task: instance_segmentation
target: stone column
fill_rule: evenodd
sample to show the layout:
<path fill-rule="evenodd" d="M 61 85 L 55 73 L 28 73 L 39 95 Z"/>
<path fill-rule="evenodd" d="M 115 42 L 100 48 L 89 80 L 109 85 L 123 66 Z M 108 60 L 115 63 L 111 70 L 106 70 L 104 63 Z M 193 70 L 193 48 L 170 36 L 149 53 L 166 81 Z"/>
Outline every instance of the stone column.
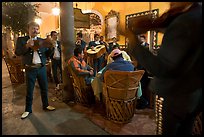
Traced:
<path fill-rule="evenodd" d="M 63 100 L 66 101 L 72 100 L 74 99 L 73 88 L 70 77 L 69 76 L 67 65 L 67 63 L 70 58 L 73 54 L 74 48 L 74 17 L 73 6 L 73 2 L 60 2 L 60 34 L 62 49 L 62 73 L 63 87 L 63 91 L 62 96 L 63 94 Z"/>

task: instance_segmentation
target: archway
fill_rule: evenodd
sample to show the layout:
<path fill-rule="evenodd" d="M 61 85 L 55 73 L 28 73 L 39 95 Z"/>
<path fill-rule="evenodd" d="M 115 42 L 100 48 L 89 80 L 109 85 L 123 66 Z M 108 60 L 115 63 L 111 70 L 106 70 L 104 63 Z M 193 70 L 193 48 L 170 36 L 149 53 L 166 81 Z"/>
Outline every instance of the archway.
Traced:
<path fill-rule="evenodd" d="M 90 28 L 75 28 L 75 32 L 78 33 L 78 32 L 82 32 L 84 41 L 88 44 L 90 41 L 94 40 L 94 35 L 95 33 L 100 34 L 101 34 L 102 30 L 102 26 L 104 22 L 103 23 L 103 18 L 101 14 L 102 13 L 97 12 L 99 11 L 93 10 L 82 10 L 83 15 L 84 14 L 88 14 L 90 17 Z"/>

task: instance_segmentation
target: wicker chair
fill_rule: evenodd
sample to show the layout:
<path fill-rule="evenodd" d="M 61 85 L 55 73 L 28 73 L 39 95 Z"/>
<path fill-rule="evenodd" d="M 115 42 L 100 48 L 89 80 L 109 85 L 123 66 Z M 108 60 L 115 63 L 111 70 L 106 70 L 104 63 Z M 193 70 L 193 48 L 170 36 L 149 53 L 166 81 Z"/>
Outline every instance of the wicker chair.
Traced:
<path fill-rule="evenodd" d="M 103 95 L 105 99 L 104 100 L 106 108 L 106 115 L 108 119 L 114 122 L 119 123 L 126 123 L 130 122 L 130 121 L 134 115 L 136 106 L 137 98 L 137 92 L 139 84 L 139 82 L 142 77 L 144 73 L 144 70 L 132 71 L 120 71 L 108 70 L 104 75 Z"/>
<path fill-rule="evenodd" d="M 85 78 L 84 76 L 78 76 L 72 68 L 71 65 L 68 65 L 68 70 L 70 74 L 72 82 L 74 88 L 75 98 L 76 102 L 77 102 L 85 106 L 89 106 L 96 101 L 95 100 L 95 99 L 93 91 L 91 85 L 86 85 Z"/>
<path fill-rule="evenodd" d="M 202 112 L 200 112 L 196 117 L 196 118 L 194 122 L 193 131 L 193 135 L 202 135 Z"/>
<path fill-rule="evenodd" d="M 23 68 L 21 63 L 13 60 L 10 58 L 4 57 L 5 62 L 9 73 L 10 79 L 12 84 L 23 84 L 25 80 L 24 75 Z"/>

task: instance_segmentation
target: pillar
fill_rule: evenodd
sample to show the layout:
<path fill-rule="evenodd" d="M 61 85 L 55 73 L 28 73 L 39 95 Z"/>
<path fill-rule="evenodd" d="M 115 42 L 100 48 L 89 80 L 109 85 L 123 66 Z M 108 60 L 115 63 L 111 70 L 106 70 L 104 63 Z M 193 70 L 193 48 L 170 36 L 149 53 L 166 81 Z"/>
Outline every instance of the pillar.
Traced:
<path fill-rule="evenodd" d="M 63 101 L 67 101 L 75 99 L 74 98 L 73 89 L 70 77 L 69 76 L 67 65 L 68 60 L 70 59 L 73 54 L 74 48 L 74 17 L 73 6 L 73 2 L 61 2 L 59 3 L 60 7 L 60 34 L 62 50 L 62 71 L 63 89 L 63 93 L 62 91 L 63 97 Z"/>

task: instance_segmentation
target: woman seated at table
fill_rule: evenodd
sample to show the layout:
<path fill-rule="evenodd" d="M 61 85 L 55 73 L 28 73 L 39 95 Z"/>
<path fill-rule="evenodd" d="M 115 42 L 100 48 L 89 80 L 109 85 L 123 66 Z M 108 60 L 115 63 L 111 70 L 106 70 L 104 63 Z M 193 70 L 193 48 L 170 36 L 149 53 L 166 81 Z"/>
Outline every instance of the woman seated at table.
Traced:
<path fill-rule="evenodd" d="M 93 78 L 94 72 L 93 68 L 88 65 L 87 64 L 84 60 L 84 58 L 83 60 L 84 56 L 83 49 L 80 47 L 76 47 L 74 50 L 74 56 L 73 56 L 69 59 L 68 64 L 71 65 L 72 69 L 77 73 L 77 75 L 81 76 L 83 75 L 85 76 L 85 80 L 87 85 L 91 84 L 91 82 L 94 77 Z"/>

